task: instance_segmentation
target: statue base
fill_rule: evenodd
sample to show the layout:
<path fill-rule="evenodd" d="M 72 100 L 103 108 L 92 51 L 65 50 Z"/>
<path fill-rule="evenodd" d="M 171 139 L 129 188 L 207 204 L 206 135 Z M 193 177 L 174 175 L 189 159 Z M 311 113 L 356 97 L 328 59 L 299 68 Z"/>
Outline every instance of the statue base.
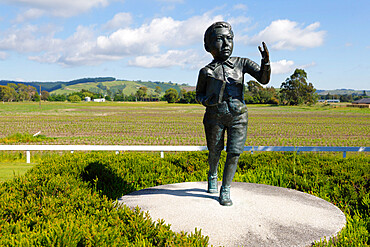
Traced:
<path fill-rule="evenodd" d="M 209 244 L 216 246 L 308 246 L 315 241 L 336 236 L 346 223 L 345 215 L 334 205 L 324 200 L 309 194 L 290 189 L 283 188 L 260 184 L 233 182 L 231 186 L 231 197 L 234 205 L 230 207 L 220 206 L 218 199 L 218 194 L 207 194 L 207 182 L 185 182 L 187 183 L 169 184 L 145 189 L 131 193 L 120 198 L 118 202 L 123 203 L 132 208 L 139 206 L 142 211 L 148 211 L 153 220 L 164 219 L 166 224 L 170 224 L 173 231 L 194 232 L 195 228 L 202 230 L 202 234 L 209 236 Z"/>

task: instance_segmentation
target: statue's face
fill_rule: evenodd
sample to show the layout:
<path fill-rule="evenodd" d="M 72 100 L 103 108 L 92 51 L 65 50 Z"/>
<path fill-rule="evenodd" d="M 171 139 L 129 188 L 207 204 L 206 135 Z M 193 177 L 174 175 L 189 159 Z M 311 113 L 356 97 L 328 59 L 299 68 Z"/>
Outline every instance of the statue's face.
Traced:
<path fill-rule="evenodd" d="M 210 52 L 213 56 L 215 60 L 225 61 L 226 60 L 231 56 L 233 49 L 233 34 L 226 28 L 216 28 L 212 36 L 210 44 L 209 43 Z"/>

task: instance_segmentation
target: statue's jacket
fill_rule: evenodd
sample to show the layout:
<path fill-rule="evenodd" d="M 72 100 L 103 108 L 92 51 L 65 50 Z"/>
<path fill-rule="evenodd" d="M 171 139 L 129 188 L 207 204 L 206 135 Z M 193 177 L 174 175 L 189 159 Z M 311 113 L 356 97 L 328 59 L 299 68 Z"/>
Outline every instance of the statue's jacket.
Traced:
<path fill-rule="evenodd" d="M 244 74 L 247 73 L 249 74 L 262 84 L 266 84 L 269 82 L 271 73 L 270 64 L 261 62 L 261 68 L 258 64 L 247 58 L 233 57 L 229 57 L 226 61 L 222 62 L 215 60 L 200 70 L 196 87 L 196 101 L 201 104 L 207 107 L 207 111 L 217 111 L 218 108 L 224 108 L 225 102 L 227 102 L 229 108 L 237 114 L 246 111 L 246 107 L 244 103 Z"/>

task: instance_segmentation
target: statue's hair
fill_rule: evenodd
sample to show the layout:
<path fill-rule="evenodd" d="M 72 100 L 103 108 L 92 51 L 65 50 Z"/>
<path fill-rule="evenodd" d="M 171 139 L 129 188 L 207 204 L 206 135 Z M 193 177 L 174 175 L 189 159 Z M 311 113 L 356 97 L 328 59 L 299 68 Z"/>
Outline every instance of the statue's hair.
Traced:
<path fill-rule="evenodd" d="M 212 25 L 208 27 L 204 35 L 204 46 L 206 51 L 209 52 L 210 52 L 209 45 L 211 41 L 212 35 L 213 35 L 216 28 L 227 28 L 231 33 L 233 36 L 233 33 L 231 25 L 229 23 L 222 21 L 220 22 L 216 22 L 212 24 Z"/>

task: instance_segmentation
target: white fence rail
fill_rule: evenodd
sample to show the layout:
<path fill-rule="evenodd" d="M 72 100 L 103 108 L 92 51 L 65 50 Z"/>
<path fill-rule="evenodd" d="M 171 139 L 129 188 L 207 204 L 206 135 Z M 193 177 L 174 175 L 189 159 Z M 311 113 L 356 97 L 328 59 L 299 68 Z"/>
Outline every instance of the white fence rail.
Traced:
<path fill-rule="evenodd" d="M 30 163 L 30 151 L 72 151 L 70 152 L 79 151 L 116 151 L 117 154 L 120 151 L 157 151 L 161 152 L 161 156 L 163 159 L 165 151 L 201 151 L 208 150 L 206 146 L 139 146 L 141 145 L 133 146 L 105 145 L 0 145 L 0 151 L 26 151 L 27 163 Z M 370 152 L 370 147 L 338 147 L 316 146 L 300 146 L 296 147 L 292 146 L 245 146 L 243 151 L 249 151 L 253 154 L 254 151 L 282 151 L 305 152 L 343 152 L 343 158 L 347 157 L 346 156 L 346 152 Z"/>

